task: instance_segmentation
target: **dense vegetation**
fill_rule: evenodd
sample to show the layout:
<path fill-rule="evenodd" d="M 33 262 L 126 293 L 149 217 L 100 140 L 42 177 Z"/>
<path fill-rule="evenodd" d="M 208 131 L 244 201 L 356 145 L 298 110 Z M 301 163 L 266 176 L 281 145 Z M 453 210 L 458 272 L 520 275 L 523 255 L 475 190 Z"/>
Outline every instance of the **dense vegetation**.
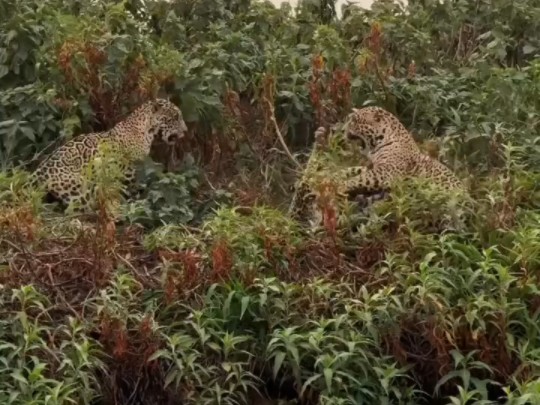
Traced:
<path fill-rule="evenodd" d="M 369 11 L 345 6 L 342 20 L 336 18 L 333 0 L 301 1 L 297 10 L 249 0 L 94 0 L 0 0 L 0 286 L 0 402 L 4 404 L 250 404 L 273 403 L 334 404 L 540 404 L 540 4 L 534 0 L 410 0 L 407 8 L 381 0 Z M 280 135 L 301 164 L 310 149 L 315 128 L 338 123 L 351 108 L 374 103 L 395 113 L 428 152 L 446 162 L 469 186 L 471 197 L 451 195 L 419 181 L 396 184 L 389 199 L 375 204 L 366 214 L 326 212 L 323 231 L 315 234 L 286 216 L 290 186 L 299 173 L 280 140 Z M 157 144 L 138 172 L 142 191 L 137 199 L 115 206 L 120 187 L 106 161 L 99 173 L 99 210 L 89 219 L 58 211 L 39 191 L 24 187 L 29 171 L 57 145 L 77 134 L 110 127 L 137 105 L 163 91 L 182 108 L 190 133 L 172 152 Z M 326 157 L 338 165 L 353 155 L 335 146 Z"/>

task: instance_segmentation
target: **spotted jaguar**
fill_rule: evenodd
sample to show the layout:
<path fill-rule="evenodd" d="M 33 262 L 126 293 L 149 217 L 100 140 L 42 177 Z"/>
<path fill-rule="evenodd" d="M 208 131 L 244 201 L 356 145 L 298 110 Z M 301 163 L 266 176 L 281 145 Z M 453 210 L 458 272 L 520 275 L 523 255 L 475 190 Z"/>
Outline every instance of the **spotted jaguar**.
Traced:
<path fill-rule="evenodd" d="M 67 206 L 72 205 L 77 211 L 87 209 L 91 203 L 93 190 L 92 185 L 88 185 L 85 180 L 85 169 L 91 161 L 97 157 L 100 146 L 106 141 L 112 150 L 119 158 L 118 163 L 120 168 L 125 175 L 125 184 L 133 184 L 135 177 L 134 163 L 149 155 L 152 144 L 156 139 L 160 139 L 169 145 L 173 145 L 186 134 L 187 127 L 180 109 L 170 101 L 163 99 L 155 99 L 142 104 L 137 108 L 125 119 L 119 122 L 112 128 L 106 131 L 79 135 L 56 149 L 42 162 L 38 166 L 32 175 L 32 184 L 40 186 L 52 197 Z"/>

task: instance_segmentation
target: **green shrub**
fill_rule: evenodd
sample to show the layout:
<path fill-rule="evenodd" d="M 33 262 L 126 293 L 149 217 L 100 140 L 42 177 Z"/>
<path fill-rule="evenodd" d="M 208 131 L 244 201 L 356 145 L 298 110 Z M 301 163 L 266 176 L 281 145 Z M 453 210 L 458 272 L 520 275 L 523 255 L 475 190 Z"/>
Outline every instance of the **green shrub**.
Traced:
<path fill-rule="evenodd" d="M 296 8 L 242 0 L 124 1 L 4 0 L 0 2 L 0 366 L 0 402 L 13 404 L 34 403 L 257 403 L 253 396 L 314 404 L 357 404 L 492 403 L 498 399 L 509 404 L 539 403 L 539 354 L 540 184 L 539 169 L 540 6 L 533 0 L 443 1 L 376 2 L 370 11 L 346 5 L 342 19 L 336 19 L 335 1 L 301 1 Z M 334 125 L 354 106 L 380 105 L 395 113 L 417 139 L 437 146 L 439 155 L 468 185 L 469 195 L 443 191 L 419 179 L 394 183 L 388 197 L 359 212 L 354 203 L 344 203 L 330 232 L 314 235 L 273 206 L 275 189 L 287 189 L 287 177 L 296 178 L 289 157 L 283 157 L 280 134 L 294 153 L 311 144 L 316 127 Z M 190 131 L 172 153 L 189 157 L 171 172 L 149 159 L 139 167 L 138 189 L 130 191 L 132 199 L 121 203 L 116 160 L 106 154 L 98 161 L 95 188 L 101 207 L 93 218 L 58 213 L 43 204 L 41 190 L 26 189 L 29 171 L 54 147 L 80 133 L 108 129 L 136 105 L 160 91 L 181 107 Z M 360 164 L 365 158 L 348 147 L 339 133 L 307 173 L 318 187 L 344 166 Z M 111 209 L 121 212 L 115 221 Z"/>

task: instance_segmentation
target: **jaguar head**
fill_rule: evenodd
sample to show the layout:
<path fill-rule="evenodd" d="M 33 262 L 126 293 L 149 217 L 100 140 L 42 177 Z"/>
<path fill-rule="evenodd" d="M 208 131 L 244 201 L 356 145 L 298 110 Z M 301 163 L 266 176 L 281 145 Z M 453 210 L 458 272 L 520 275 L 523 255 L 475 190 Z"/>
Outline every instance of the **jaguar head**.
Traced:
<path fill-rule="evenodd" d="M 349 113 L 345 120 L 345 131 L 347 139 L 360 143 L 362 149 L 374 149 L 379 145 L 383 144 L 392 131 L 396 124 L 400 124 L 398 119 L 394 115 L 380 107 L 371 106 L 362 108 L 353 108 L 353 112 Z"/>
<path fill-rule="evenodd" d="M 180 109 L 176 105 L 169 101 L 164 99 L 157 99 L 152 102 L 153 125 L 152 126 L 153 132 L 155 137 L 159 138 L 168 145 L 173 145 L 180 139 L 184 137 L 188 129 Z"/>

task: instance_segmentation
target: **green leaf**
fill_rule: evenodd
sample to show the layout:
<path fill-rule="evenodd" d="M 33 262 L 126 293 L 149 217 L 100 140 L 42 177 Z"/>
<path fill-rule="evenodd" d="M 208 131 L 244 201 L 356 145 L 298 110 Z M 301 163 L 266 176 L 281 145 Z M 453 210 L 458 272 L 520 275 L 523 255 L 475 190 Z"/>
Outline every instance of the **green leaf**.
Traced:
<path fill-rule="evenodd" d="M 329 368 L 325 368 L 323 371 L 324 376 L 326 385 L 329 392 L 333 391 L 332 390 L 332 386 L 333 370 Z"/>
<path fill-rule="evenodd" d="M 24 385 L 28 385 L 28 381 L 27 380 L 22 374 L 20 370 L 17 370 L 10 374 L 12 378 L 13 378 L 18 381 Z"/>
<path fill-rule="evenodd" d="M 315 381 L 319 379 L 321 376 L 320 374 L 316 374 L 307 379 L 306 381 L 303 385 L 301 390 L 301 394 L 302 396 L 305 390 L 305 389 Z"/>
<path fill-rule="evenodd" d="M 5 76 L 9 73 L 9 70 L 7 66 L 2 64 L 0 66 L 0 78 L 4 77 Z"/>
<path fill-rule="evenodd" d="M 242 319 L 245 312 L 248 306 L 250 299 L 250 297 L 248 296 L 246 296 L 242 298 L 241 303 L 241 312 L 240 319 Z"/>
<path fill-rule="evenodd" d="M 537 49 L 537 48 L 529 44 L 526 44 L 523 48 L 523 53 L 526 55 L 530 54 L 536 51 Z"/>
<path fill-rule="evenodd" d="M 281 368 L 283 362 L 286 356 L 286 353 L 284 352 L 278 352 L 275 357 L 274 359 L 273 374 L 273 378 L 276 379 L 279 372 Z"/>
<path fill-rule="evenodd" d="M 17 31 L 13 30 L 10 30 L 7 34 L 5 39 L 5 43 L 8 44 L 15 38 L 19 35 L 18 34 Z"/>
<path fill-rule="evenodd" d="M 179 373 L 177 370 L 173 370 L 166 376 L 164 384 L 164 388 L 167 388 L 177 377 Z"/>
<path fill-rule="evenodd" d="M 30 141 L 34 142 L 36 141 L 35 134 L 32 128 L 31 127 L 21 126 L 20 129 L 27 139 L 31 140 Z"/>

